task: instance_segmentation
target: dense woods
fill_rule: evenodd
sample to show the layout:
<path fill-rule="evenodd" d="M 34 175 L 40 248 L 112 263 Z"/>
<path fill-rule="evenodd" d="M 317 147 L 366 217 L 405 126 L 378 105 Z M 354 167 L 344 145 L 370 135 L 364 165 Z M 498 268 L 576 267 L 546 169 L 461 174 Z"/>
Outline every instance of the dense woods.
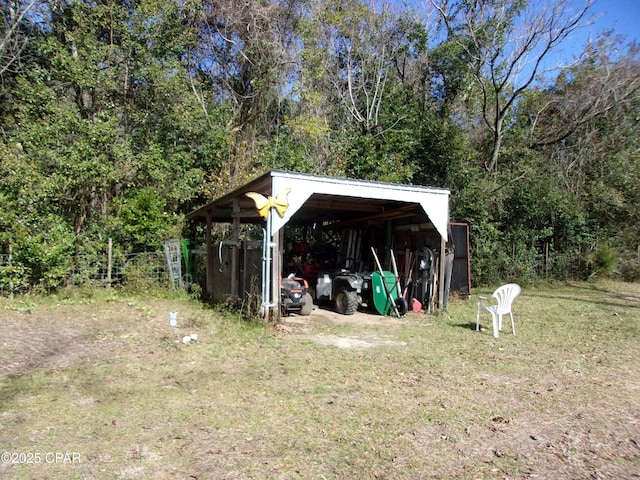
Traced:
<path fill-rule="evenodd" d="M 572 44 L 573 34 L 588 27 L 598 7 L 590 1 L 438 0 L 417 3 L 350 0 L 0 0 L 0 255 L 0 283 L 50 289 L 63 285 L 75 257 L 104 253 L 109 237 L 120 254 L 158 250 L 165 239 L 188 234 L 184 214 L 270 168 L 449 188 L 452 192 L 452 220 L 470 222 L 474 282 L 489 282 L 512 278 L 525 282 L 542 273 L 552 278 L 619 273 L 626 280 L 640 279 L 640 46 L 610 31 L 578 47 L 574 57 L 559 61 L 556 52 Z"/>

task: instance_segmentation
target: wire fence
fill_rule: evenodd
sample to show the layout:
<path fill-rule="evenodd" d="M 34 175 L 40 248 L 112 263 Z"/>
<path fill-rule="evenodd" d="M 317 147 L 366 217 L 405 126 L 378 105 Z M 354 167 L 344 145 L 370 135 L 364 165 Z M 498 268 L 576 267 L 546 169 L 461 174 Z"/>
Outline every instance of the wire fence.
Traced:
<path fill-rule="evenodd" d="M 530 275 L 532 280 L 576 280 L 584 277 L 587 266 L 584 256 L 579 254 L 571 254 L 549 255 L 541 254 L 536 256 L 532 266 L 532 275 Z M 527 274 L 522 276 L 526 278 Z"/>
<path fill-rule="evenodd" d="M 134 285 L 156 284 L 160 286 L 170 286 L 169 271 L 165 254 L 161 252 L 145 252 L 110 259 L 107 255 L 103 257 L 99 256 L 80 255 L 69 259 L 62 268 L 66 269 L 60 275 L 60 286 L 84 286 L 107 287 L 125 284 Z M 12 261 L 10 255 L 0 253 L 0 295 L 5 296 L 12 294 L 24 293 L 34 288 L 32 276 L 29 269 Z"/>
<path fill-rule="evenodd" d="M 78 255 L 68 260 L 59 272 L 59 286 L 79 286 L 106 287 L 124 285 L 144 288 L 152 285 L 169 288 L 176 285 L 171 277 L 166 254 L 162 252 L 146 252 L 111 258 L 107 255 L 101 256 Z M 586 265 L 582 255 L 539 255 L 531 262 L 524 264 L 517 262 L 502 266 L 499 276 L 503 279 L 508 278 L 522 281 L 551 280 L 571 280 L 583 278 Z M 0 297 L 28 292 L 37 287 L 31 273 L 21 265 L 12 264 L 10 255 L 0 253 Z M 193 268 L 196 272 L 193 278 L 186 274 L 186 268 L 182 269 L 183 277 L 190 285 L 197 284 L 204 275 L 204 258 L 197 258 Z"/>
<path fill-rule="evenodd" d="M 95 284 L 102 285 L 112 285 L 134 280 L 144 280 L 156 282 L 165 285 L 169 285 L 169 278 L 167 262 L 164 253 L 158 252 L 147 252 L 143 253 L 132 254 L 113 260 L 110 269 L 107 258 L 94 260 L 90 258 L 77 258 L 69 276 L 69 285 Z"/>

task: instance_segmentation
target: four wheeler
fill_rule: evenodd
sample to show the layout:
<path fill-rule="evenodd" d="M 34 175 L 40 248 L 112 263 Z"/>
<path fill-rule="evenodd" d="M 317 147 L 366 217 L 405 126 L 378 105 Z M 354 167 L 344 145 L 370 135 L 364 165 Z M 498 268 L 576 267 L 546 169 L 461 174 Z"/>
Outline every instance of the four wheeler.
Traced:
<path fill-rule="evenodd" d="M 389 315 L 392 310 L 401 316 L 407 313 L 407 303 L 396 287 L 398 278 L 391 272 L 383 272 L 384 276 L 378 272 L 368 273 L 355 273 L 342 269 L 332 274 L 322 273 L 318 275 L 315 296 L 317 303 L 332 303 L 336 311 L 341 314 L 348 315 L 354 314 L 361 305 L 376 309 L 381 315 Z"/>
<path fill-rule="evenodd" d="M 350 251 L 358 252 L 355 257 L 348 255 L 340 256 L 336 247 L 331 243 L 317 243 L 312 247 L 305 241 L 298 241 L 290 248 L 293 254 L 292 261 L 287 266 L 298 273 L 289 275 L 288 281 L 299 282 L 289 286 L 282 280 L 283 313 L 294 312 L 310 314 L 312 298 L 317 305 L 331 305 L 338 314 L 352 315 L 361 307 L 367 307 L 383 315 L 389 315 L 393 313 L 399 317 L 407 313 L 407 303 L 402 294 L 395 259 L 393 258 L 394 272 L 383 271 L 374 250 L 372 249 L 378 271 L 362 273 L 363 262 L 355 260 L 362 257 L 361 250 L 355 242 L 349 241 Z M 302 299 L 303 292 L 301 284 L 305 278 L 312 284 L 308 301 Z M 300 308 L 300 303 L 309 304 L 308 313 L 304 313 L 306 309 Z"/>
<path fill-rule="evenodd" d="M 328 303 L 332 302 L 337 312 L 342 314 L 349 315 L 354 314 L 360 305 L 367 302 L 370 293 L 371 279 L 370 274 L 358 273 L 352 273 L 347 270 L 342 269 L 332 274 L 326 273 L 322 273 L 318 274 L 315 295 L 317 303 Z"/>

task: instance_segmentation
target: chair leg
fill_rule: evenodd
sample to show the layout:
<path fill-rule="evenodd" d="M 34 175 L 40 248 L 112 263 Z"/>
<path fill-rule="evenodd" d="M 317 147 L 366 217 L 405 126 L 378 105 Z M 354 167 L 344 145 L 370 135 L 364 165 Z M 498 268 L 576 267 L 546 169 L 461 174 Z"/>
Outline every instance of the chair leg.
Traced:
<path fill-rule="evenodd" d="M 494 333 L 494 337 L 498 338 L 499 336 L 499 321 L 497 313 L 491 312 L 492 316 L 493 326 Z"/>
<path fill-rule="evenodd" d="M 516 332 L 515 328 L 515 324 L 513 315 L 510 311 L 510 313 L 512 328 L 513 335 L 515 336 Z"/>
<path fill-rule="evenodd" d="M 480 318 L 481 308 L 480 301 L 478 304 L 477 318 L 476 327 L 476 331 L 479 331 L 480 322 Z"/>

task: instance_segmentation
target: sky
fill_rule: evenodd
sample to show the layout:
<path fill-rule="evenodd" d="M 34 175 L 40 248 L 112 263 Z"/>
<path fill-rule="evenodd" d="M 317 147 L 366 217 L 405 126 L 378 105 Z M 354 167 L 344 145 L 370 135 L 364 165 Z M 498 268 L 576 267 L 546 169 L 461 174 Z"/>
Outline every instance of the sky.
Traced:
<path fill-rule="evenodd" d="M 593 0 L 594 2 L 587 15 L 592 23 L 576 31 L 563 44 L 556 47 L 548 60 L 559 65 L 569 65 L 582 52 L 588 40 L 595 40 L 605 31 L 610 30 L 626 39 L 625 44 L 632 40 L 640 42 L 640 0 Z M 421 6 L 430 5 L 430 0 L 397 0 L 401 4 L 417 7 L 419 11 Z M 586 0 L 569 0 L 569 4 L 574 13 L 584 7 Z M 554 0 L 534 0 L 534 5 Z"/>
<path fill-rule="evenodd" d="M 592 12 L 600 17 L 597 21 L 589 30 L 595 33 L 599 33 L 608 28 L 612 28 L 619 34 L 623 35 L 629 39 L 634 39 L 640 42 L 640 0 L 596 0 Z"/>
<path fill-rule="evenodd" d="M 584 47 L 589 40 L 596 40 L 600 34 L 608 30 L 613 30 L 614 34 L 623 36 L 625 45 L 633 40 L 640 42 L 640 0 L 596 0 L 588 13 L 588 21 L 593 23 L 577 30 L 562 44 L 557 46 L 546 58 L 544 64 L 557 66 L 570 64 L 584 51 Z M 585 0 L 569 0 L 576 11 L 584 7 Z"/>

